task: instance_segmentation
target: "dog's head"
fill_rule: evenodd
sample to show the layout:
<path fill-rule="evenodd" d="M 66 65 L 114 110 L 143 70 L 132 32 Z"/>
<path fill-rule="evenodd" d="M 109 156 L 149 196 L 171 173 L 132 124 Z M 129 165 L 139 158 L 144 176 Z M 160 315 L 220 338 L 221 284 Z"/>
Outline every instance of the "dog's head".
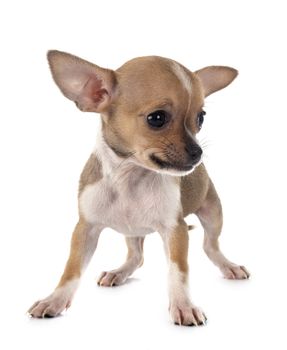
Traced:
<path fill-rule="evenodd" d="M 157 171 L 177 175 L 184 175 L 190 172 L 201 162 L 202 150 L 196 139 L 196 135 L 201 129 L 205 113 L 203 109 L 204 98 L 214 92 L 223 88 L 233 81 L 237 74 L 236 70 L 230 67 L 216 66 L 207 67 L 193 73 L 183 66 L 172 60 L 156 56 L 136 58 L 126 63 L 116 71 L 102 68 L 72 55 L 57 51 L 49 51 L 48 58 L 55 82 L 66 97 L 74 101 L 80 110 L 101 113 L 103 124 L 103 137 L 108 146 L 121 158 L 129 158 L 141 166 Z"/>

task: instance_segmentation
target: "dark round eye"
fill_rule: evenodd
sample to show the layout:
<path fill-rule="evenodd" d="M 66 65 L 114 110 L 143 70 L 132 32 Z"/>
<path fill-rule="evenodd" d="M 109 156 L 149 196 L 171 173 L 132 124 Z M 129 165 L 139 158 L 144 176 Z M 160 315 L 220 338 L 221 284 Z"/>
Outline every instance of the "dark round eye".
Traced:
<path fill-rule="evenodd" d="M 163 127 L 166 123 L 168 118 L 167 119 L 167 114 L 165 111 L 161 110 L 158 110 L 152 113 L 147 116 L 147 121 L 150 126 L 155 128 L 159 128 Z"/>
<path fill-rule="evenodd" d="M 200 130 L 204 121 L 204 117 L 206 114 L 206 112 L 202 110 L 202 111 L 198 113 L 197 118 L 197 125 L 199 130 Z"/>

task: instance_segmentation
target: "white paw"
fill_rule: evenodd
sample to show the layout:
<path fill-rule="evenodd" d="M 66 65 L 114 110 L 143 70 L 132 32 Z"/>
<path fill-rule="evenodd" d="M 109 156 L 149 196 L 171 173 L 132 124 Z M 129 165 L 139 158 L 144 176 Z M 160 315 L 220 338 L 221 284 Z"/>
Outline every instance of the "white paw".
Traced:
<path fill-rule="evenodd" d="M 71 305 L 71 300 L 66 297 L 65 295 L 61 295 L 58 293 L 54 293 L 42 300 L 38 301 L 32 305 L 32 306 L 28 311 L 28 312 L 31 316 L 35 318 L 54 317 L 59 315 L 66 309 Z"/>
<path fill-rule="evenodd" d="M 186 303 L 180 303 L 172 302 L 170 305 L 170 311 L 171 317 L 173 321 L 176 325 L 193 326 L 205 325 L 207 319 L 205 315 L 202 310 L 192 304 Z"/>
<path fill-rule="evenodd" d="M 74 294 L 76 290 L 79 283 L 78 279 L 74 279 L 76 280 L 71 280 L 65 283 L 65 285 L 56 289 L 51 295 L 44 299 L 36 302 L 32 306 L 28 311 L 31 316 L 36 318 L 53 317 L 60 315 L 64 310 L 70 307 L 72 300 Z"/>
<path fill-rule="evenodd" d="M 108 287 L 117 286 L 123 284 L 126 280 L 128 276 L 127 275 L 125 272 L 126 271 L 117 270 L 113 270 L 109 272 L 102 272 L 102 273 L 97 281 L 98 285 Z"/>
<path fill-rule="evenodd" d="M 241 266 L 231 263 L 227 265 L 224 265 L 220 268 L 225 278 L 230 279 L 247 279 L 250 277 L 250 273 L 248 271 L 244 266 Z"/>

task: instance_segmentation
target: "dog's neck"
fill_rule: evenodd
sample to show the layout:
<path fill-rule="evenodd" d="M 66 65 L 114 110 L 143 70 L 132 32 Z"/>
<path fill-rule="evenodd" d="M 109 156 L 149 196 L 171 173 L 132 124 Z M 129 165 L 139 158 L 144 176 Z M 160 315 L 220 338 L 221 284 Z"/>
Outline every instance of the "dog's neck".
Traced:
<path fill-rule="evenodd" d="M 141 236 L 156 231 L 165 233 L 176 225 L 178 214 L 181 209 L 180 196 L 179 177 L 175 177 L 167 174 L 162 174 L 138 165 L 131 157 L 127 158 L 121 158 L 109 147 L 100 130 L 97 139 L 95 154 L 101 163 L 102 167 L 102 177 L 99 182 L 87 187 L 81 196 L 81 203 L 82 209 L 86 214 L 87 220 L 93 221 L 95 217 L 101 216 L 103 224 L 127 235 Z M 97 198 L 94 203 L 93 198 Z"/>
<path fill-rule="evenodd" d="M 146 177 L 148 176 L 152 178 L 157 177 L 161 178 L 167 176 L 148 169 L 138 165 L 134 159 L 133 155 L 129 156 L 125 158 L 119 156 L 110 148 L 105 139 L 103 133 L 102 129 L 100 129 L 97 138 L 95 152 L 101 161 L 103 173 L 103 176 L 109 176 L 114 175 L 121 176 L 123 173 L 128 176 L 128 173 L 133 174 L 133 176 L 137 176 L 138 180 L 142 176 Z"/>

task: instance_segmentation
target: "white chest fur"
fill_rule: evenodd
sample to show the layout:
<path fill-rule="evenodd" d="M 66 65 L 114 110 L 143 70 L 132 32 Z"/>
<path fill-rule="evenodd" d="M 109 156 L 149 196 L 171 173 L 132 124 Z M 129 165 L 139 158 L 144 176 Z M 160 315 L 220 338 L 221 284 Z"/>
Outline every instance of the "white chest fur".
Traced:
<path fill-rule="evenodd" d="M 179 187 L 172 176 L 158 173 L 148 170 L 137 165 L 128 160 L 122 161 L 118 164 L 103 164 L 103 178 L 91 185 L 87 185 L 81 194 L 79 203 L 81 213 L 88 222 L 94 224 L 99 224 L 103 226 L 112 228 L 119 232 L 129 236 L 138 236 L 147 234 L 156 231 L 168 231 L 176 224 L 178 213 L 180 206 L 180 192 Z"/>

